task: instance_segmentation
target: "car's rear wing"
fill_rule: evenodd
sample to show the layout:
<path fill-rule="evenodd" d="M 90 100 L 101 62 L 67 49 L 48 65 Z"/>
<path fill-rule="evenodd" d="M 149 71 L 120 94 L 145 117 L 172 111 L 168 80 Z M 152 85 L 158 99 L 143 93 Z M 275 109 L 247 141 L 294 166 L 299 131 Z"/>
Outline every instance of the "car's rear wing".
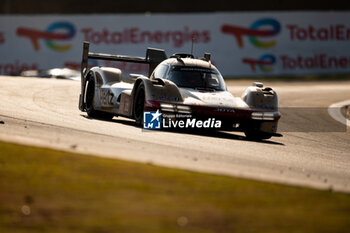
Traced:
<path fill-rule="evenodd" d="M 83 46 L 83 50 L 81 66 L 81 92 L 79 100 L 79 109 L 83 111 L 85 110 L 84 97 L 86 83 L 85 76 L 85 72 L 87 71 L 88 63 L 88 59 L 96 59 L 105 60 L 118 61 L 127 62 L 140 63 L 149 64 L 149 76 L 151 74 L 158 64 L 167 59 L 167 57 L 164 50 L 152 48 L 147 48 L 146 52 L 146 56 L 144 58 L 140 57 L 131 56 L 117 55 L 110 54 L 98 53 L 89 52 L 89 42 L 84 41 Z"/>

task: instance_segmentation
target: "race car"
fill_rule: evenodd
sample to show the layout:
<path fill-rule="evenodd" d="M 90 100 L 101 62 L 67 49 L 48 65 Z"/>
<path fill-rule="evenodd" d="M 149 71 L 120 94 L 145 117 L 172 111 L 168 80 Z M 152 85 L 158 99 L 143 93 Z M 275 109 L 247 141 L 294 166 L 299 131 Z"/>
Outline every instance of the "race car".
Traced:
<path fill-rule="evenodd" d="M 277 132 L 277 127 L 280 116 L 277 93 L 273 89 L 268 87 L 264 88 L 262 83 L 255 82 L 243 92 L 242 97 L 235 97 L 228 91 L 224 80 L 218 69 L 211 62 L 211 57 L 209 53 L 205 53 L 203 58 L 196 58 L 191 54 L 177 53 L 168 58 L 164 50 L 151 48 L 147 49 L 145 58 L 139 57 L 98 53 L 89 52 L 89 43 L 84 41 L 81 71 L 81 92 L 79 100 L 79 110 L 87 112 L 89 117 L 103 119 L 110 119 L 116 116 L 121 116 L 134 119 L 137 125 L 145 127 L 145 112 L 153 112 L 154 117 L 163 116 L 163 126 L 175 126 L 180 124 L 173 124 L 178 120 L 188 120 L 181 126 L 200 127 L 207 126 L 219 130 L 243 131 L 248 138 L 260 140 L 282 135 Z M 87 68 L 88 59 L 99 59 L 115 61 L 143 63 L 149 66 L 148 77 L 140 74 L 130 74 L 133 83 L 123 81 L 121 69 L 111 67 L 97 67 Z"/>

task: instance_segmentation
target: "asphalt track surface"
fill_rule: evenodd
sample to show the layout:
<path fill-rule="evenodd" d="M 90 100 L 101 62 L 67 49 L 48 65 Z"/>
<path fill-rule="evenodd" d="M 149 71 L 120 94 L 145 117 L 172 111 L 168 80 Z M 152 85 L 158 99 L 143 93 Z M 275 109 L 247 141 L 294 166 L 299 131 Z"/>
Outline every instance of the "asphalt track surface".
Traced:
<path fill-rule="evenodd" d="M 334 103 L 350 99 L 350 81 L 328 82 L 294 82 L 288 83 L 278 82 L 268 83 L 278 92 L 282 114 L 280 128 L 284 137 L 259 142 L 247 140 L 241 132 L 206 132 L 186 133 L 163 131 L 145 131 L 135 126 L 134 122 L 128 119 L 119 117 L 109 121 L 89 119 L 86 114 L 78 110 L 78 97 L 81 85 L 79 81 L 0 76 L 0 122 L 0 140 L 5 141 L 51 148 L 113 158 L 123 159 L 197 171 L 235 176 L 279 183 L 350 192 L 350 135 L 349 128 L 330 117 L 326 108 Z M 233 81 L 228 83 L 228 89 L 236 96 L 240 96 L 250 82 L 244 81 Z"/>

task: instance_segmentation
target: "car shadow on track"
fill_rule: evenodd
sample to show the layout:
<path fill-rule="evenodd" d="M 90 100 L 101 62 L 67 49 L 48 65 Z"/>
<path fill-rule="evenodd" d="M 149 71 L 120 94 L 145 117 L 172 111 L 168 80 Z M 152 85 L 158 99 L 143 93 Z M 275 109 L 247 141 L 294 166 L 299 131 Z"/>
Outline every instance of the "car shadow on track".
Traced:
<path fill-rule="evenodd" d="M 226 139 L 236 140 L 245 141 L 250 141 L 260 143 L 276 145 L 284 146 L 284 144 L 279 142 L 273 141 L 271 139 L 267 140 L 253 140 L 246 137 L 237 134 L 233 134 L 236 132 L 232 131 L 226 131 L 208 130 L 192 129 L 188 129 L 176 130 L 178 129 L 165 130 L 161 129 L 162 132 L 170 132 L 188 134 L 199 136 Z"/>
<path fill-rule="evenodd" d="M 92 118 L 86 115 L 81 114 L 82 117 L 92 120 L 97 120 L 102 121 L 119 123 L 125 125 L 131 126 L 139 128 L 144 131 L 149 132 L 169 132 L 183 134 L 187 134 L 199 136 L 217 138 L 226 139 L 237 140 L 246 141 L 250 141 L 258 143 L 269 144 L 274 145 L 285 146 L 285 144 L 271 140 L 272 139 L 266 140 L 253 140 L 241 135 L 234 134 L 234 131 L 220 131 L 216 130 L 200 129 L 163 129 L 151 130 L 143 129 L 135 123 L 135 121 L 125 118 L 114 118 L 110 120 Z"/>

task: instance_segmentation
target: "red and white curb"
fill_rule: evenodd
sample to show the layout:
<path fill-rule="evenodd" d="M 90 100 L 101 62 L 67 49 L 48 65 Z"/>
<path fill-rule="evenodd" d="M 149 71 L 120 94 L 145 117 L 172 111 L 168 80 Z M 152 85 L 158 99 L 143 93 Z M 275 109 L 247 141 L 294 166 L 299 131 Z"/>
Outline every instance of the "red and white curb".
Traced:
<path fill-rule="evenodd" d="M 345 100 L 347 101 L 344 101 L 332 104 L 328 107 L 328 112 L 332 118 L 339 122 L 345 124 L 350 127 L 350 120 L 346 119 L 341 112 L 341 108 L 347 105 L 350 105 L 350 100 Z"/>

